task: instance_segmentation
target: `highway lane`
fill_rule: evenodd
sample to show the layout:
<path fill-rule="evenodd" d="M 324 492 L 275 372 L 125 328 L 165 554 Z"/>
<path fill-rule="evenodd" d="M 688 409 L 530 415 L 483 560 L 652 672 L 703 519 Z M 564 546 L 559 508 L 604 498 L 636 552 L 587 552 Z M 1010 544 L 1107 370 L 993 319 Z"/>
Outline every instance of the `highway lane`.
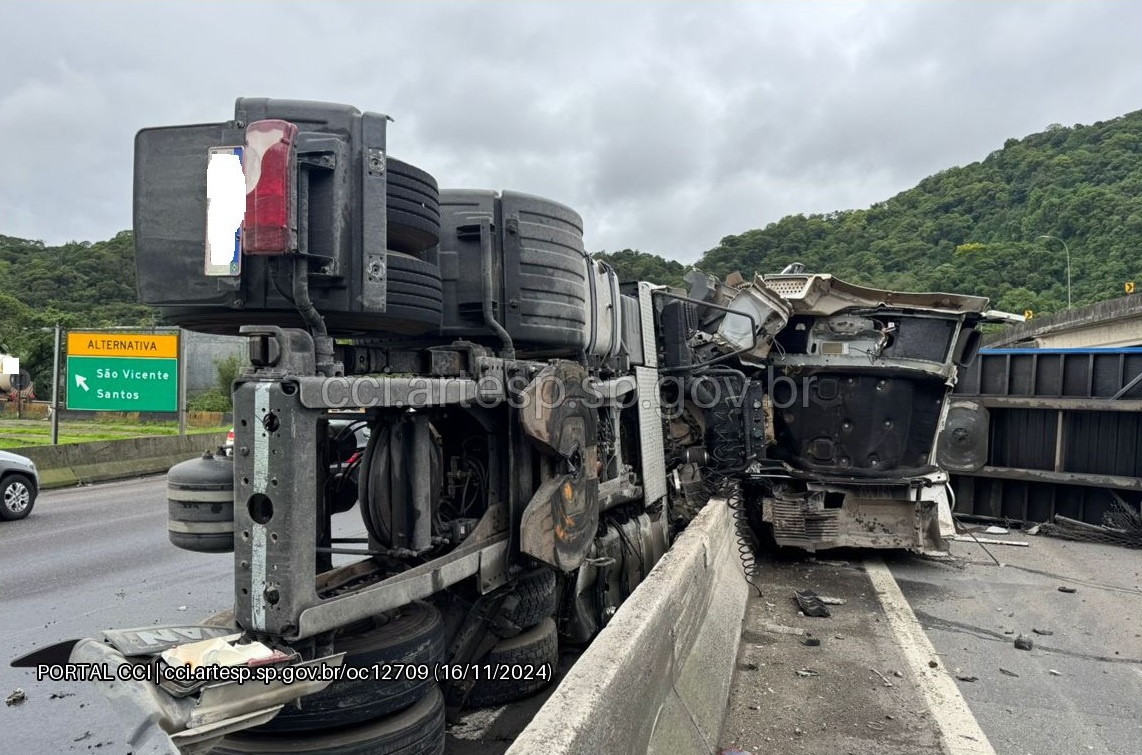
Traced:
<path fill-rule="evenodd" d="M 0 663 L 0 698 L 21 687 L 28 697 L 22 705 L 0 707 L 0 752 L 23 753 L 96 752 L 123 755 L 129 752 L 120 720 L 91 683 L 36 681 L 34 669 L 12 669 L 7 663 L 14 657 L 61 640 L 95 635 L 103 629 L 171 623 L 192 623 L 231 604 L 231 554 L 197 554 L 176 549 L 166 540 L 165 476 L 42 493 L 28 519 L 0 523 L 0 629 L 5 654 Z"/>
<path fill-rule="evenodd" d="M 976 682 L 956 681 L 998 755 L 1072 755 L 1078 753 L 1134 755 L 1142 750 L 1142 586 L 1142 553 L 1114 546 L 1014 535 L 1005 538 L 1030 543 L 1029 547 L 986 546 L 1002 567 L 978 544 L 958 541 L 952 546 L 956 561 L 945 563 L 903 557 L 890 562 L 891 570 L 917 617 L 947 667 Z M 1016 649 L 1013 642 L 1020 633 L 1033 640 L 1032 651 Z"/>

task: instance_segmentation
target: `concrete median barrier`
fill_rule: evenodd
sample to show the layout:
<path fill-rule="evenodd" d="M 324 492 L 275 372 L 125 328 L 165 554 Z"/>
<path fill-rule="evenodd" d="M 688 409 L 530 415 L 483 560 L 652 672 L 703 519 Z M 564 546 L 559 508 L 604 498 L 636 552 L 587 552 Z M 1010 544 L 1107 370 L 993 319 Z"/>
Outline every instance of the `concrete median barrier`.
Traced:
<path fill-rule="evenodd" d="M 183 436 L 151 436 L 117 440 L 20 448 L 11 450 L 33 460 L 40 474 L 42 488 L 51 489 L 166 472 L 173 465 L 202 453 L 205 449 L 215 449 L 225 441 L 225 433 L 206 433 Z"/>
<path fill-rule="evenodd" d="M 748 590 L 737 555 L 732 511 L 724 501 L 714 501 L 705 507 L 572 668 L 557 689 L 509 749 L 508 755 L 542 752 L 548 755 L 613 753 L 708 754 L 716 750 L 732 678 Z"/>

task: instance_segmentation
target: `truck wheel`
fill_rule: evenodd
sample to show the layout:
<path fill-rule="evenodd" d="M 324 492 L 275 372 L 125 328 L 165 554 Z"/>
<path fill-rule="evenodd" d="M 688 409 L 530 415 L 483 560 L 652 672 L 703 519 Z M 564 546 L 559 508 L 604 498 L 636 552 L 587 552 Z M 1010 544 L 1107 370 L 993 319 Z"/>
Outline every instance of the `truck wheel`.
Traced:
<path fill-rule="evenodd" d="M 556 609 L 556 580 L 554 572 L 549 569 L 541 569 L 523 575 L 517 578 L 514 583 L 504 588 L 515 593 L 520 600 L 517 605 L 506 617 L 522 629 L 531 628 L 553 615 Z"/>
<path fill-rule="evenodd" d="M 443 307 L 443 295 L 438 266 L 415 258 L 405 253 L 390 251 L 387 256 L 387 307 L 385 318 L 411 321 L 439 326 Z"/>
<path fill-rule="evenodd" d="M 34 505 L 37 493 L 36 489 L 28 477 L 21 474 L 14 473 L 5 477 L 0 484 L 0 519 L 11 521 L 21 519 L 29 515 Z"/>
<path fill-rule="evenodd" d="M 424 251 L 438 244 L 440 233 L 440 209 L 438 183 L 431 174 L 407 163 L 390 157 L 387 161 L 387 203 L 388 247 L 395 251 L 413 254 Z"/>
<path fill-rule="evenodd" d="M 441 755 L 444 751 L 445 731 L 444 698 L 438 687 L 433 685 L 421 699 L 402 712 L 359 726 L 331 731 L 280 735 L 242 733 L 226 737 L 218 747 L 211 751 L 213 755 Z"/>
<path fill-rule="evenodd" d="M 267 732 L 289 732 L 326 729 L 362 723 L 410 706 L 435 685 L 432 670 L 444 657 L 444 628 L 440 612 L 428 603 L 416 602 L 402 608 L 387 620 L 376 621 L 369 630 L 334 640 L 334 652 L 345 652 L 344 666 L 370 670 L 365 679 L 336 681 L 320 692 L 302 698 L 295 704 L 288 705 L 273 719 L 252 731 Z M 420 675 L 395 673 L 413 666 L 422 666 L 428 669 L 427 678 L 415 678 Z M 392 679 L 380 679 L 372 672 L 387 665 L 393 669 Z"/>
<path fill-rule="evenodd" d="M 467 699 L 467 705 L 471 707 L 485 707 L 499 705 L 525 697 L 538 691 L 552 681 L 551 677 L 558 662 L 557 630 L 555 622 L 550 616 L 534 627 L 514 637 L 502 640 L 477 662 L 480 667 L 489 666 L 489 671 L 495 672 L 497 668 L 509 678 L 482 679 L 474 685 Z M 533 673 L 522 679 L 512 679 L 513 672 L 535 671 L 544 666 L 546 673 Z"/>

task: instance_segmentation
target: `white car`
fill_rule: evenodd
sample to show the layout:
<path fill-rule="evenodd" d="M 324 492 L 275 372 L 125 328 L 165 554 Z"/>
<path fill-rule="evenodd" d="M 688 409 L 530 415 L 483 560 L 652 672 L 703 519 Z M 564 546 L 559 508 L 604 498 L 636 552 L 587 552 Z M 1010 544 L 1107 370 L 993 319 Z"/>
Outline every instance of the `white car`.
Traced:
<path fill-rule="evenodd" d="M 24 518 L 32 511 L 39 489 L 39 478 L 34 462 L 26 457 L 5 451 L 0 451 L 0 520 L 15 520 Z"/>

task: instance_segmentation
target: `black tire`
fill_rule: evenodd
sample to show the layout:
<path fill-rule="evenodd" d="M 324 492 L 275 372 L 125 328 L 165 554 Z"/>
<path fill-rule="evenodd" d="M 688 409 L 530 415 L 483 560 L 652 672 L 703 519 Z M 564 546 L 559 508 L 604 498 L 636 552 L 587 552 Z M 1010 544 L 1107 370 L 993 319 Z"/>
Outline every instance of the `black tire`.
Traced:
<path fill-rule="evenodd" d="M 262 735 L 243 733 L 226 737 L 211 755 L 442 755 L 445 744 L 445 719 L 444 700 L 439 688 L 434 684 L 421 699 L 402 712 L 359 726 L 327 732 L 303 733 L 284 735 Z"/>
<path fill-rule="evenodd" d="M 385 318 L 429 324 L 439 328 L 443 307 L 443 295 L 438 266 L 399 252 L 390 251 L 387 256 L 387 305 Z"/>
<path fill-rule="evenodd" d="M 38 492 L 36 487 L 28 476 L 17 473 L 12 473 L 5 476 L 0 483 L 0 519 L 10 521 L 22 519 L 32 511 Z"/>
<path fill-rule="evenodd" d="M 536 693 L 551 682 L 558 659 L 558 645 L 556 624 L 552 618 L 546 618 L 536 626 L 514 637 L 502 640 L 477 662 L 479 666 L 497 668 L 511 676 L 511 671 L 516 669 L 523 670 L 530 667 L 533 671 L 545 666 L 546 673 L 533 673 L 528 679 L 482 679 L 474 685 L 467 699 L 467 705 L 471 707 L 484 707 L 500 705 Z"/>
<path fill-rule="evenodd" d="M 553 615 L 556 609 L 556 575 L 551 569 L 541 569 L 520 576 L 510 585 L 503 589 L 511 590 L 518 597 L 519 601 L 515 608 L 507 614 L 507 618 L 522 629 L 532 628 Z"/>
<path fill-rule="evenodd" d="M 438 183 L 432 175 L 414 166 L 390 157 L 387 161 L 387 205 L 388 247 L 395 251 L 413 254 L 422 252 L 438 244 L 440 235 L 440 209 Z"/>
<path fill-rule="evenodd" d="M 320 692 L 301 698 L 299 705 L 288 704 L 273 720 L 255 729 L 260 732 L 290 732 L 326 729 L 363 723 L 411 706 L 435 685 L 434 669 L 444 658 L 444 625 L 439 611 L 429 603 L 417 602 L 404 607 L 388 621 L 379 622 L 369 630 L 334 640 L 334 652 L 346 652 L 343 665 L 371 670 L 390 664 L 394 671 L 393 679 L 378 679 L 372 672 L 365 680 L 340 680 Z M 419 675 L 395 672 L 415 665 L 427 668 L 427 678 L 411 678 Z"/>

